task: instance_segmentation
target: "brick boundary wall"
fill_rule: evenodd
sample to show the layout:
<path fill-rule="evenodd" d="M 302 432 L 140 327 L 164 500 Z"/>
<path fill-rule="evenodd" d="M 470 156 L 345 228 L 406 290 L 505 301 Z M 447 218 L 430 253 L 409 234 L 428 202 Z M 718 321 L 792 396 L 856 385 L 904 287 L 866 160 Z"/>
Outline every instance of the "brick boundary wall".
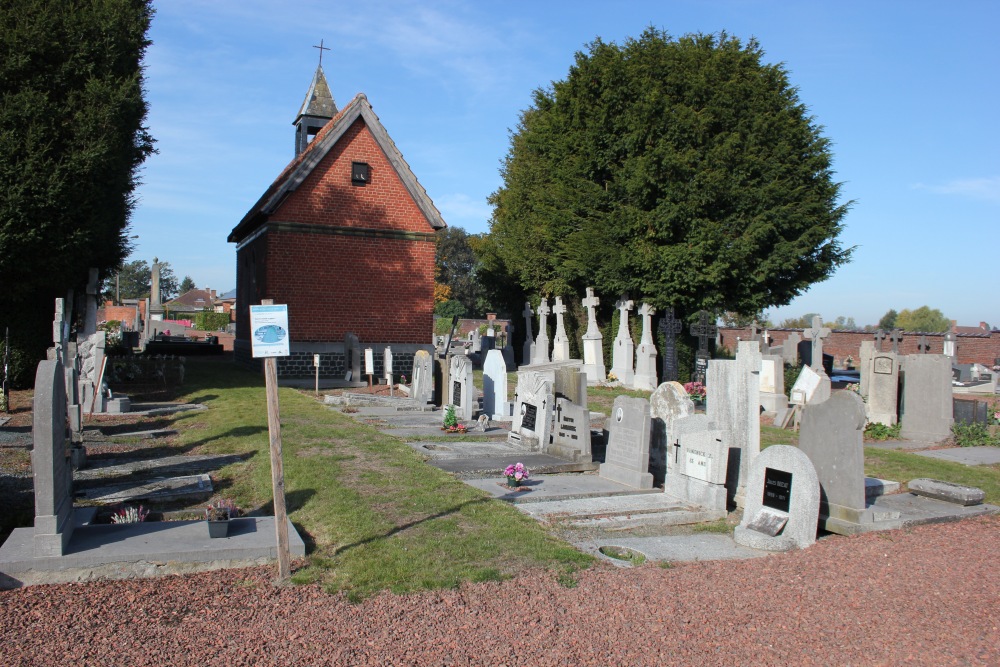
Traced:
<path fill-rule="evenodd" d="M 957 356 L 956 363 L 966 364 L 979 363 L 991 367 L 1000 356 L 1000 329 L 978 334 L 956 334 Z M 844 360 L 851 355 L 856 363 L 860 360 L 860 343 L 865 340 L 874 340 L 874 331 L 833 330 L 829 338 L 824 339 L 823 352 L 834 356 L 834 367 L 844 368 Z M 904 332 L 900 348 L 900 354 L 917 354 L 920 337 L 925 335 L 930 346 L 929 354 L 943 354 L 944 333 L 936 333 Z M 750 328 L 736 328 L 720 327 L 719 332 L 721 345 L 735 352 L 737 339 L 747 340 L 750 336 Z M 781 345 L 792 332 L 797 332 L 802 335 L 803 329 L 767 329 L 771 346 Z M 882 349 L 891 349 L 891 343 L 886 338 Z"/>
<path fill-rule="evenodd" d="M 316 374 L 314 363 L 314 354 L 320 354 L 320 379 L 343 379 L 347 369 L 343 344 L 315 343 L 294 344 L 290 356 L 277 358 L 277 374 L 279 378 L 314 378 Z M 250 343 L 237 340 L 234 345 L 233 352 L 234 363 L 249 370 L 260 372 L 262 368 L 262 360 L 253 358 Z M 412 378 L 413 362 L 416 349 L 404 349 L 397 351 L 392 344 L 388 344 L 393 349 L 393 376 L 406 375 L 408 379 Z M 387 344 L 371 344 L 374 352 L 375 372 L 373 377 L 377 380 L 384 377 L 383 351 Z M 362 343 L 362 366 L 364 363 L 363 350 L 368 346 Z M 362 374 L 357 381 L 366 381 L 367 376 Z"/>

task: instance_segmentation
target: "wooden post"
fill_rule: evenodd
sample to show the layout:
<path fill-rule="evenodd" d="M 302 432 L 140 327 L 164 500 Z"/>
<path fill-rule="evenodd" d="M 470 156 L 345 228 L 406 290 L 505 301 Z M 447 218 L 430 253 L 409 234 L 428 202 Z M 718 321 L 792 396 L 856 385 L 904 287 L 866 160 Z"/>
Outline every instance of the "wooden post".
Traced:
<path fill-rule="evenodd" d="M 264 360 L 271 470 L 274 512 L 276 529 L 278 562 L 278 579 L 281 583 L 290 577 L 290 557 L 285 498 L 278 392 L 276 358 L 267 356 Z M 272 305 L 274 300 L 266 299 L 261 301 L 261 305 Z"/>

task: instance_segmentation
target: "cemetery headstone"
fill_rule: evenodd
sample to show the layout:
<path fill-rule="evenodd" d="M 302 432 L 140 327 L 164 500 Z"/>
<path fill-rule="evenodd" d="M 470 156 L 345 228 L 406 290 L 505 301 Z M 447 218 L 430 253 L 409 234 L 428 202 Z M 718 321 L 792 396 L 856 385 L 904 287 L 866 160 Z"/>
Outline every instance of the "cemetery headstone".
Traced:
<path fill-rule="evenodd" d="M 83 328 L 81 332 L 84 337 L 92 336 L 97 330 L 97 316 L 99 291 L 98 278 L 98 268 L 90 268 L 88 282 L 86 288 L 85 301 L 84 306 L 85 316 Z"/>
<path fill-rule="evenodd" d="M 596 320 L 596 310 L 601 301 L 595 296 L 593 288 L 589 286 L 586 290 L 587 295 L 582 304 L 588 312 L 588 324 L 587 329 L 583 336 L 584 371 L 587 376 L 589 384 L 597 384 L 606 381 L 606 372 L 603 353 L 603 338 Z"/>
<path fill-rule="evenodd" d="M 634 376 L 632 386 L 638 390 L 653 391 L 657 386 L 657 376 L 656 361 L 657 353 L 652 335 L 651 317 L 655 314 L 655 308 L 645 303 L 639 308 L 639 313 L 642 318 L 642 332 L 639 345 L 636 350 L 636 359 Z"/>
<path fill-rule="evenodd" d="M 706 414 L 729 438 L 727 485 L 730 503 L 742 506 L 750 463 L 760 453 L 760 382 L 759 375 L 762 361 L 758 343 L 751 341 L 739 341 L 737 348 L 736 360 L 711 360 L 708 365 Z"/>
<path fill-rule="evenodd" d="M 570 359 L 569 341 L 565 330 L 564 315 L 567 310 L 560 296 L 556 296 L 554 306 L 552 310 L 556 317 L 556 329 L 553 341 L 552 361 L 561 361 Z"/>
<path fill-rule="evenodd" d="M 825 374 L 825 370 L 823 364 L 823 340 L 831 335 L 831 329 L 822 326 L 822 318 L 818 315 L 813 317 L 812 323 L 812 327 L 804 330 L 803 334 L 806 339 L 812 341 L 811 367 L 818 373 Z"/>
<path fill-rule="evenodd" d="M 868 372 L 869 381 L 868 386 L 867 415 L 870 422 L 893 426 L 897 420 L 899 373 L 900 369 L 897 355 L 892 352 L 881 352 L 874 355 L 871 360 L 871 366 Z"/>
<path fill-rule="evenodd" d="M 579 366 L 571 366 L 553 369 L 553 393 L 558 398 L 564 398 L 584 408 L 588 408 L 587 379 Z"/>
<path fill-rule="evenodd" d="M 952 359 L 945 355 L 922 355 L 918 354 L 905 356 L 904 367 L 901 438 L 933 442 L 941 442 L 950 436 L 953 422 Z"/>
<path fill-rule="evenodd" d="M 898 355 L 900 351 L 900 345 L 903 339 L 903 332 L 899 329 L 893 329 L 890 334 L 889 339 L 892 345 L 892 352 Z"/>
<path fill-rule="evenodd" d="M 98 331 L 79 342 L 77 347 L 80 367 L 80 375 L 78 383 L 78 394 L 83 412 L 94 413 L 104 413 L 106 409 L 108 392 L 105 373 L 106 355 L 106 331 Z"/>
<path fill-rule="evenodd" d="M 414 353 L 412 382 L 410 394 L 411 398 L 421 405 L 425 405 L 433 401 L 434 395 L 434 382 L 433 359 L 430 353 L 421 349 Z"/>
<path fill-rule="evenodd" d="M 549 346 L 549 340 L 547 330 L 547 318 L 551 311 L 547 303 L 547 299 L 542 297 L 537 313 L 539 317 L 539 332 L 535 342 L 533 355 L 531 363 L 536 364 L 549 363 L 550 359 Z"/>
<path fill-rule="evenodd" d="M 35 557 L 50 557 L 63 555 L 74 529 L 72 499 L 72 470 L 66 454 L 65 435 L 65 377 L 62 365 L 58 360 L 45 360 L 38 364 L 34 387 L 32 468 L 34 473 L 35 511 L 33 546 Z"/>
<path fill-rule="evenodd" d="M 868 398 L 871 373 L 871 361 L 876 351 L 874 340 L 865 340 L 860 343 L 859 358 L 859 382 L 860 394 L 864 400 Z"/>
<path fill-rule="evenodd" d="M 479 332 L 478 327 L 469 332 L 469 340 L 471 344 L 471 351 L 474 353 L 478 353 L 482 351 L 482 343 L 481 336 Z"/>
<path fill-rule="evenodd" d="M 798 448 L 809 457 L 815 468 L 821 487 L 820 525 L 830 532 L 846 535 L 866 532 L 875 528 L 875 522 L 892 518 L 892 512 L 876 511 L 867 507 L 864 466 L 863 433 L 866 422 L 864 402 L 855 392 L 839 391 L 824 402 L 805 406 L 803 412 Z"/>
<path fill-rule="evenodd" d="M 533 363 L 534 351 L 534 341 L 532 327 L 532 319 L 535 313 L 532 311 L 530 302 L 525 302 L 525 308 L 522 314 L 525 319 L 526 331 L 522 354 L 522 365 L 528 365 Z"/>
<path fill-rule="evenodd" d="M 349 332 L 345 334 L 344 345 L 345 364 L 346 370 L 344 380 L 350 382 L 359 382 L 362 374 L 360 341 L 354 333 Z"/>
<path fill-rule="evenodd" d="M 664 345 L 661 357 L 662 361 L 661 382 L 667 382 L 676 381 L 679 376 L 676 341 L 676 337 L 682 330 L 683 322 L 675 317 L 674 307 L 669 307 L 664 313 L 658 328 L 664 335 Z"/>
<path fill-rule="evenodd" d="M 500 351 L 494 349 L 487 353 L 483 371 L 483 413 L 495 420 L 510 420 L 512 416 L 512 404 L 507 399 L 508 389 L 507 368 L 503 356 Z"/>
<path fill-rule="evenodd" d="M 675 381 L 661 383 L 650 397 L 651 429 L 650 456 L 650 470 L 656 485 L 663 484 L 666 475 L 668 450 L 674 436 L 673 423 L 695 413 L 695 406 L 681 384 Z"/>
<path fill-rule="evenodd" d="M 943 354 L 952 358 L 953 362 L 957 357 L 957 336 L 952 332 L 950 331 L 945 334 L 943 342 Z"/>
<path fill-rule="evenodd" d="M 710 358 L 708 347 L 708 339 L 718 333 L 718 328 L 710 319 L 710 314 L 703 310 L 699 312 L 699 321 L 690 326 L 690 333 L 698 338 L 699 344 L 695 359 L 694 380 L 706 384 L 707 376 L 708 361 Z"/>
<path fill-rule="evenodd" d="M 918 353 L 925 354 L 930 352 L 930 346 L 929 341 L 926 335 L 921 335 L 918 341 Z"/>
<path fill-rule="evenodd" d="M 576 462 L 592 460 L 591 439 L 588 409 L 565 398 L 557 397 L 555 401 L 555 425 L 551 444 L 543 448 L 543 452 Z"/>
<path fill-rule="evenodd" d="M 628 387 L 632 386 L 634 375 L 633 365 L 634 361 L 634 344 L 630 334 L 628 321 L 630 312 L 634 307 L 634 302 L 624 295 L 614 304 L 620 315 L 618 331 L 614 343 L 611 372 L 619 382 Z"/>
<path fill-rule="evenodd" d="M 876 351 L 881 352 L 883 351 L 883 345 L 886 338 L 886 334 L 883 329 L 878 329 L 874 334 L 874 339 L 875 343 Z"/>
<path fill-rule="evenodd" d="M 554 404 L 554 398 L 550 382 L 542 375 L 533 371 L 519 371 L 517 387 L 515 391 L 513 421 L 507 443 L 525 450 L 535 452 L 549 445 Z"/>
<path fill-rule="evenodd" d="M 782 355 L 784 363 L 797 367 L 799 361 L 798 352 L 798 346 L 802 339 L 797 331 L 792 331 L 782 344 Z"/>
<path fill-rule="evenodd" d="M 820 500 L 820 485 L 817 473 L 810 458 L 796 447 L 787 445 L 774 445 L 764 450 L 754 461 L 749 472 L 747 501 L 741 524 L 734 530 L 734 538 L 737 543 L 748 547 L 771 551 L 786 551 L 806 548 L 816 541 Z"/>
<path fill-rule="evenodd" d="M 455 413 L 459 420 L 469 421 L 473 419 L 475 408 L 475 395 L 473 383 L 473 371 L 472 362 L 468 356 L 459 354 L 451 357 L 449 372 L 449 392 L 448 403 L 455 407 Z"/>
<path fill-rule="evenodd" d="M 726 487 L 729 449 L 725 443 L 724 433 L 703 414 L 695 414 L 676 420 L 673 425 L 667 460 L 667 468 L 663 491 L 682 500 L 715 510 L 728 510 L 728 496 Z"/>
<path fill-rule="evenodd" d="M 653 485 L 653 476 L 648 472 L 650 444 L 651 422 L 649 402 L 641 398 L 634 398 L 620 395 L 615 399 L 609 421 L 610 427 L 605 459 L 598 470 L 600 476 L 634 488 L 643 489 L 651 489 Z"/>
<path fill-rule="evenodd" d="M 827 400 L 831 394 L 831 383 L 828 376 L 818 373 L 810 366 L 803 366 L 790 392 L 789 404 L 802 406 L 821 402 Z"/>
<path fill-rule="evenodd" d="M 760 391 L 761 405 L 767 413 L 777 415 L 784 414 L 788 407 L 788 402 L 784 390 L 784 361 L 781 355 L 766 354 L 762 356 L 760 378 Z"/>
<path fill-rule="evenodd" d="M 508 371 L 514 371 L 517 367 L 515 360 L 513 345 L 514 326 L 511 324 L 506 325 L 504 340 L 504 345 L 501 351 L 505 361 Z"/>

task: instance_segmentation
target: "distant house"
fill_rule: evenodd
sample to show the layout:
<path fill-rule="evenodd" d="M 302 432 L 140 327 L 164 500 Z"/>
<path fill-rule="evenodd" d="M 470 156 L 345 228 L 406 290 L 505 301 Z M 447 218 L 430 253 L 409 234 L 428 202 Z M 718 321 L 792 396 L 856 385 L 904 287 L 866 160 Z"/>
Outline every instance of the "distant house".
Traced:
<path fill-rule="evenodd" d="M 193 289 L 163 304 L 164 310 L 169 313 L 171 319 L 190 319 L 197 313 L 207 310 L 216 311 L 216 290 L 207 289 Z"/>
<path fill-rule="evenodd" d="M 265 299 L 288 306 L 291 356 L 278 359 L 278 376 L 308 376 L 314 372 L 313 354 L 321 354 L 321 374 L 332 377 L 344 373 L 344 338 L 349 332 L 357 335 L 363 347 L 373 347 L 379 367 L 382 347 L 392 345 L 395 372 L 407 372 L 417 349 L 431 349 L 436 231 L 447 225 L 375 114 L 365 95 L 360 93 L 338 112 L 322 70 L 319 66 L 294 124 L 296 156 L 230 233 L 228 241 L 237 244 L 236 337 L 233 354 L 238 363 L 252 365 L 248 307 Z"/>

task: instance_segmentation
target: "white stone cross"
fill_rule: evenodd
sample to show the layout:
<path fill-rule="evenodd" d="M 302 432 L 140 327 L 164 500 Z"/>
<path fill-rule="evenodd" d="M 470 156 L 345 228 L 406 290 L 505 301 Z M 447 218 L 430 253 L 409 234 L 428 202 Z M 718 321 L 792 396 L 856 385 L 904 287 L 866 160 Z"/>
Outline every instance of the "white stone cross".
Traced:
<path fill-rule="evenodd" d="M 822 318 L 818 315 L 813 317 L 811 328 L 804 330 L 803 334 L 805 338 L 812 341 L 812 359 L 811 368 L 821 374 L 825 373 L 822 362 L 822 339 L 831 336 L 831 329 L 822 326 Z"/>
<path fill-rule="evenodd" d="M 620 320 L 619 324 L 618 337 L 623 338 L 630 338 L 628 330 L 628 311 L 631 311 L 634 307 L 634 302 L 628 299 L 626 295 L 622 295 L 615 304 L 616 309 L 620 310 Z"/>
<path fill-rule="evenodd" d="M 656 312 L 655 308 L 644 302 L 638 311 L 638 314 L 643 317 L 641 344 L 652 345 L 653 343 L 652 335 L 651 318 Z"/>
<path fill-rule="evenodd" d="M 539 315 L 540 329 L 542 329 L 546 326 L 547 322 L 547 316 L 552 312 L 549 307 L 547 303 L 547 298 L 542 298 L 537 313 Z"/>
<path fill-rule="evenodd" d="M 587 287 L 586 292 L 587 296 L 583 299 L 582 304 L 587 310 L 588 314 L 588 321 L 587 334 L 591 334 L 597 331 L 598 327 L 596 319 L 596 308 L 600 303 L 600 299 L 594 295 L 594 291 L 592 287 Z"/>

